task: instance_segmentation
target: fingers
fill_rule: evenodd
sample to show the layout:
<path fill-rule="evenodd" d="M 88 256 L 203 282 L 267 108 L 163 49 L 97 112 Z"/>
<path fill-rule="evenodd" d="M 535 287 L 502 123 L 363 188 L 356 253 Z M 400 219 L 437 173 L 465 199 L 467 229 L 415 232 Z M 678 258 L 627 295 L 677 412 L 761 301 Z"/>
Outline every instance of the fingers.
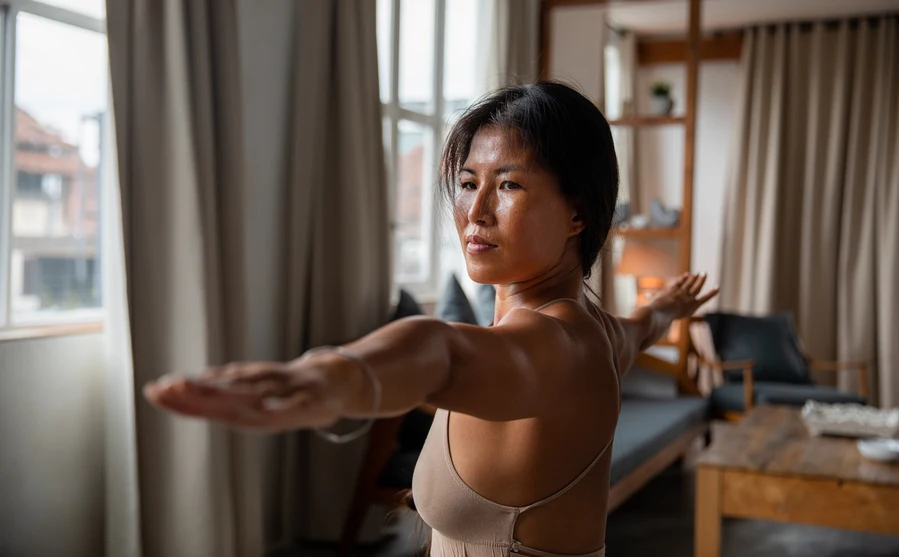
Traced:
<path fill-rule="evenodd" d="M 690 277 L 690 273 L 684 273 L 677 277 L 677 278 L 671 286 L 671 288 L 676 289 L 681 289 L 686 282 Z"/>
<path fill-rule="evenodd" d="M 692 276 L 690 282 L 688 283 L 687 290 L 690 295 L 695 297 L 700 293 L 707 279 L 707 273 L 700 273 Z"/>
<path fill-rule="evenodd" d="M 697 302 L 698 302 L 700 306 L 706 303 L 718 295 L 720 291 L 718 287 L 714 287 L 703 295 L 697 298 Z"/>

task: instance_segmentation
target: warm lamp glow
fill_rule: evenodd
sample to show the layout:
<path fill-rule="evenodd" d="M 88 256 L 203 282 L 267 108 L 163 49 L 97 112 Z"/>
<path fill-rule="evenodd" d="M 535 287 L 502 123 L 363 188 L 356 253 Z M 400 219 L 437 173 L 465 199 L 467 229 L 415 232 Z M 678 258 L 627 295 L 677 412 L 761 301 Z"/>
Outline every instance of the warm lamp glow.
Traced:
<path fill-rule="evenodd" d="M 673 277 L 679 274 L 679 248 L 678 241 L 673 239 L 644 239 L 628 238 L 625 242 L 620 262 L 616 270 L 617 274 L 639 277 L 653 277 L 666 278 Z"/>
<path fill-rule="evenodd" d="M 666 280 L 679 274 L 679 246 L 677 240 L 667 239 L 642 239 L 628 238 L 625 243 L 620 263 L 616 269 L 616 274 L 634 276 L 636 280 L 637 292 L 636 305 L 640 306 L 649 303 L 657 291 L 665 286 Z"/>

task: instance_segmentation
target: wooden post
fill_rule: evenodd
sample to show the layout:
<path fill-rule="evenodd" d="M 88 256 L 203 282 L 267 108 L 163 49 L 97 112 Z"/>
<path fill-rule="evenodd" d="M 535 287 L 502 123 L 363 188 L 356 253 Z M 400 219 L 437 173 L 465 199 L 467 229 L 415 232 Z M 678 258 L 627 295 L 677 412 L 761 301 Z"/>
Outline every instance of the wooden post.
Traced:
<path fill-rule="evenodd" d="M 721 537 L 721 473 L 719 469 L 711 466 L 700 466 L 697 471 L 697 481 L 695 507 L 694 542 L 694 557 L 720 557 Z"/>
<path fill-rule="evenodd" d="M 681 216 L 680 266 L 683 273 L 691 271 L 692 241 L 692 226 L 695 150 L 698 89 L 698 75 L 700 59 L 701 37 L 701 0 L 689 0 L 689 24 L 686 54 L 686 87 L 683 198 Z M 681 373 L 687 374 L 688 356 L 690 341 L 689 320 L 682 320 L 680 324 L 679 351 Z"/>

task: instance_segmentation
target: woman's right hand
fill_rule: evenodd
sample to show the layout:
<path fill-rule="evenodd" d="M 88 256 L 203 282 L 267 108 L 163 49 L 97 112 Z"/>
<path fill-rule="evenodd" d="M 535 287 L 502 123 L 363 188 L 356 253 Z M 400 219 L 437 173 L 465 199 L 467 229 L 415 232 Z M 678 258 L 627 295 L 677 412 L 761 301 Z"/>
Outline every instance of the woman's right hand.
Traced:
<path fill-rule="evenodd" d="M 295 429 L 327 427 L 338 420 L 352 397 L 359 395 L 363 375 L 353 368 L 354 363 L 330 353 L 324 353 L 305 360 L 296 360 L 286 363 L 238 363 L 208 370 L 198 378 L 175 377 L 165 376 L 143 388 L 145 397 L 158 408 L 185 416 L 208 419 L 233 428 L 272 432 Z"/>

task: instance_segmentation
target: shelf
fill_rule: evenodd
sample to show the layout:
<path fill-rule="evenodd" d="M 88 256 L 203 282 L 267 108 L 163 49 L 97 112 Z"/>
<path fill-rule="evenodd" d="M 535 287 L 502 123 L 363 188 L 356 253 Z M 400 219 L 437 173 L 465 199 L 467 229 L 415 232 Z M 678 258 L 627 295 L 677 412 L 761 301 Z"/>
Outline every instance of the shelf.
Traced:
<path fill-rule="evenodd" d="M 609 121 L 610 126 L 644 127 L 642 126 L 683 125 L 687 120 L 682 116 L 631 116 Z"/>
<path fill-rule="evenodd" d="M 682 231 L 680 227 L 670 228 L 616 228 L 612 228 L 612 233 L 622 237 L 629 238 L 663 239 L 668 238 L 678 238 L 682 235 Z"/>

